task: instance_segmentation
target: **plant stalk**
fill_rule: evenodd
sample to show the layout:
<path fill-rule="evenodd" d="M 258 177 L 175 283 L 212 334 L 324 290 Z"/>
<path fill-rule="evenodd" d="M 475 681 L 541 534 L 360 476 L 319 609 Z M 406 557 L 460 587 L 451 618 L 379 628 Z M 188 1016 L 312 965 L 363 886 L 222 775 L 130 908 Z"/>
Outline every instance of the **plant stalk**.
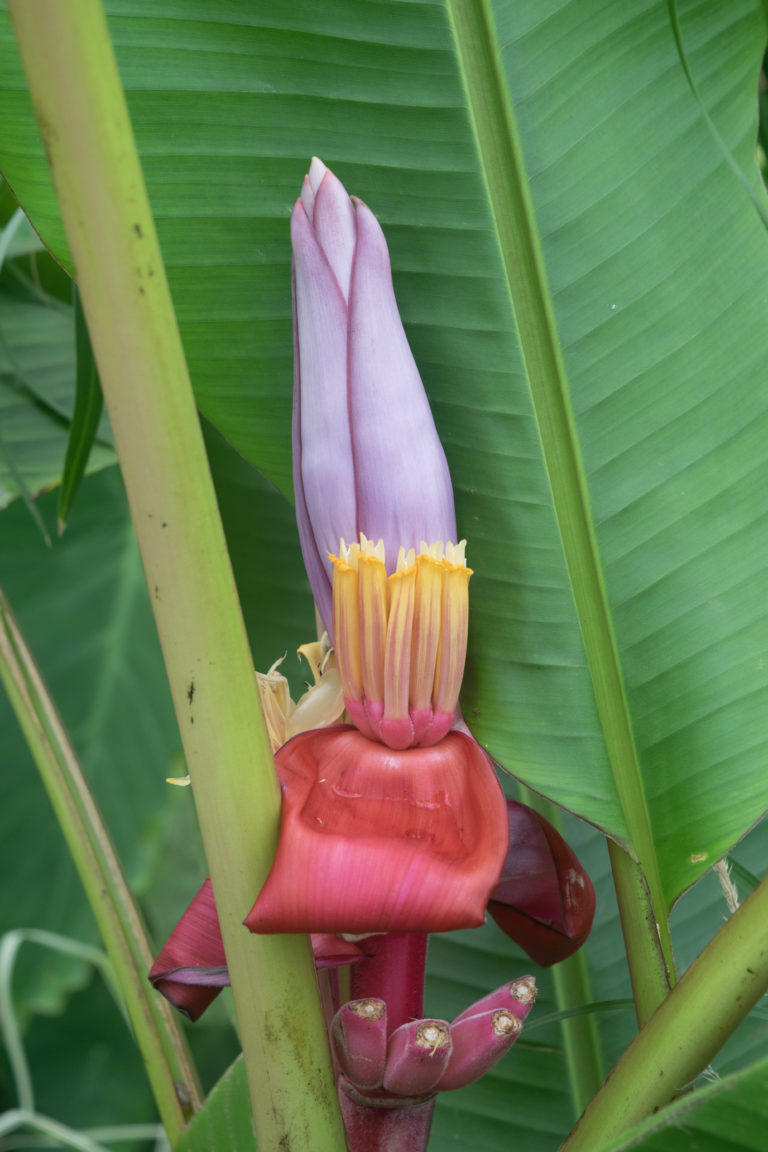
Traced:
<path fill-rule="evenodd" d="M 272 864 L 279 827 L 279 792 L 260 708 L 253 667 L 171 298 L 104 12 L 98 0 L 12 0 L 9 6 L 61 209 L 144 564 L 212 878 L 232 984 L 260 1149 L 342 1150 L 345 1144 L 309 943 L 305 937 L 255 937 L 241 925 Z"/>
<path fill-rule="evenodd" d="M 145 977 L 152 958 L 146 932 L 116 854 L 60 718 L 5 599 L 0 590 L 0 676 L 37 765 L 84 888 L 106 947 L 169 1139 L 175 1140 L 200 1104 L 200 1089 L 183 1034 L 168 1004 L 152 992 Z"/>
<path fill-rule="evenodd" d="M 428 935 L 423 933 L 390 933 L 370 937 L 362 943 L 369 956 L 350 967 L 350 992 L 352 1000 L 379 999 L 385 1002 L 387 1009 L 386 1025 L 389 1036 L 403 1025 L 419 1019 L 423 1014 L 423 1001 Z M 427 1147 L 435 1105 L 435 1093 L 406 1097 L 380 1090 L 363 1093 L 345 1077 L 341 1075 L 338 1086 L 339 1098 L 351 1152 L 423 1152 Z"/>
<path fill-rule="evenodd" d="M 365 1097 L 342 1077 L 339 1083 L 339 1096 L 351 1152 L 423 1152 L 427 1147 L 436 1101 L 435 1095 L 414 1099 L 390 1097 L 379 1100 L 373 1100 Z"/>
<path fill-rule="evenodd" d="M 660 922 L 655 911 L 655 903 L 649 891 L 646 877 L 637 861 L 633 860 L 625 850 L 609 839 L 608 848 L 626 952 L 637 1020 L 640 1028 L 648 1021 L 660 1002 L 659 995 L 661 988 L 671 988 L 675 974 L 671 964 L 672 952 L 666 913 L 663 909 Z"/>
<path fill-rule="evenodd" d="M 603 1082 L 604 1076 L 601 1048 L 595 1013 L 586 1013 L 562 1019 L 560 1023 L 564 1044 L 567 1068 L 575 1117 L 581 1115 L 590 1100 Z M 581 950 L 552 967 L 552 973 L 556 1002 L 559 1009 L 566 1010 L 571 1007 L 590 1004 L 592 997 L 585 952 Z"/>
<path fill-rule="evenodd" d="M 423 1014 L 423 1002 L 428 936 L 423 933 L 389 933 L 370 937 L 362 943 L 368 956 L 350 967 L 350 1000 L 376 998 L 384 1000 L 387 1006 L 388 1027 L 390 1032 L 413 1019 L 419 1019 Z"/>
<path fill-rule="evenodd" d="M 682 977 L 626 1051 L 572 1133 L 562 1146 L 560 1152 L 593 1152 L 676 1098 L 705 1068 L 729 1036 L 768 989 L 768 881 L 767 877 L 723 926 Z"/>

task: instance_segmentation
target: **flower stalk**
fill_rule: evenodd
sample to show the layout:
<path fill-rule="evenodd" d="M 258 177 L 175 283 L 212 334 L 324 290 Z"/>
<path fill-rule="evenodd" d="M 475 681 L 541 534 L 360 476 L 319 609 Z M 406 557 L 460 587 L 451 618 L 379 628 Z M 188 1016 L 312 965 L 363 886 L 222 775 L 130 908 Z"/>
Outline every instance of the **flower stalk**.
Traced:
<path fill-rule="evenodd" d="M 434 1113 L 436 1097 L 432 1094 L 423 1097 L 405 1098 L 385 1097 L 375 1102 L 359 1093 L 349 1081 L 342 1077 L 339 1083 L 339 1099 L 350 1148 L 356 1152 L 421 1152 L 426 1149 Z"/>
<path fill-rule="evenodd" d="M 309 943 L 300 937 L 255 938 L 242 929 L 242 918 L 269 868 L 277 836 L 279 798 L 248 645 L 162 259 L 103 10 L 97 0 L 14 0 L 10 9 L 42 135 L 47 150 L 113 430 L 154 609 L 216 897 L 261 1148 L 306 1145 L 306 1131 L 313 1131 L 313 1149 L 341 1152 L 344 1140 Z M 292 1029 L 266 1024 L 301 1019 L 302 1045 L 295 1044 Z"/>

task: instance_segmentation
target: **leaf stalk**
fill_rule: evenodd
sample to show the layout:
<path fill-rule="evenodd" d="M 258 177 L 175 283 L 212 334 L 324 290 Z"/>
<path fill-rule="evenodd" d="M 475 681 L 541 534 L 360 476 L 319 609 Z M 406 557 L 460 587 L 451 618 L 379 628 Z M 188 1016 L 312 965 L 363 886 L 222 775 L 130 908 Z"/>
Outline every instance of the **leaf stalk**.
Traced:
<path fill-rule="evenodd" d="M 110 839 L 59 716 L 5 598 L 0 589 L 0 676 L 44 783 L 92 909 L 112 965 L 147 1070 L 147 1074 L 169 1137 L 179 1134 L 200 1103 L 199 1085 L 182 1032 L 168 1005 L 151 992 L 145 975 L 152 958 L 146 931 Z"/>
<path fill-rule="evenodd" d="M 592 1152 L 676 1098 L 705 1068 L 726 1040 L 768 989 L 768 881 L 767 877 L 717 933 L 708 946 L 703 950 L 625 1052 L 571 1134 L 561 1147 L 561 1152 Z"/>
<path fill-rule="evenodd" d="M 255 937 L 241 925 L 272 864 L 279 826 L 279 792 L 260 707 L 251 658 L 166 275 L 104 12 L 98 0 L 13 0 L 9 6 L 66 231 L 117 448 L 156 619 L 218 907 L 261 1148 L 344 1149 L 344 1140 L 309 942 L 305 937 Z"/>

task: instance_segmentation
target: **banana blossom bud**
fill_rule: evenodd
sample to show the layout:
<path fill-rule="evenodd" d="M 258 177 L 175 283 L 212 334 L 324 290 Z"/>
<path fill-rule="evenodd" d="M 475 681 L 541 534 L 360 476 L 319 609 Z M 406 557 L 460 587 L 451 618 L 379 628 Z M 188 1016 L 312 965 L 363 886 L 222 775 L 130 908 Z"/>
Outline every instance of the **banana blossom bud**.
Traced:
<path fill-rule="evenodd" d="M 293 452 L 297 521 L 304 560 L 319 612 L 334 643 L 347 713 L 363 734 L 397 749 L 437 743 L 453 725 L 465 660 L 469 569 L 457 539 L 452 489 L 447 463 L 397 309 L 386 242 L 377 220 L 361 201 L 349 197 L 338 179 L 315 157 L 292 215 L 294 303 L 294 385 Z"/>
<path fill-rule="evenodd" d="M 293 432 L 294 484 L 299 535 L 312 590 L 326 629 L 332 635 L 332 570 L 329 555 L 338 553 L 340 540 L 357 541 L 363 532 L 371 541 L 382 541 L 391 574 L 400 550 L 419 549 L 422 541 L 457 541 L 451 478 L 421 381 L 401 323 L 393 290 L 387 242 L 375 217 L 361 201 L 349 197 L 340 181 L 315 157 L 292 215 L 294 302 L 294 399 Z"/>

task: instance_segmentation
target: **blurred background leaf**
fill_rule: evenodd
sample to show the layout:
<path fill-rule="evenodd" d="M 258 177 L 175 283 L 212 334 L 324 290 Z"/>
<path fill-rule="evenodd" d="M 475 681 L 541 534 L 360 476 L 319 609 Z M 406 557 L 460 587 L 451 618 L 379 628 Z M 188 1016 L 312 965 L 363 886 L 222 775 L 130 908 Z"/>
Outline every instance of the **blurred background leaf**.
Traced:
<path fill-rule="evenodd" d="M 298 688 L 303 672 L 291 653 L 314 629 L 289 503 L 291 354 L 288 216 L 310 156 L 317 152 L 379 215 L 390 243 L 397 296 L 455 478 L 460 529 L 470 542 L 474 581 L 464 712 L 479 737 L 519 778 L 619 835 L 623 833 L 498 248 L 459 73 L 448 3 L 219 4 L 196 0 L 109 0 L 106 5 L 169 272 L 257 668 L 289 651 L 284 669 Z M 700 97 L 730 154 L 715 141 L 683 73 L 665 5 L 642 0 L 608 9 L 597 0 L 519 0 L 490 6 L 518 129 L 572 405 L 629 708 L 669 901 L 687 889 L 766 809 L 766 540 L 765 233 L 751 199 L 730 168 L 735 161 L 755 196 L 764 196 L 755 161 L 758 74 L 767 30 L 760 0 L 678 4 L 685 54 Z M 20 220 L 0 274 L 0 543 L 0 577 L 51 686 L 159 941 L 196 889 L 203 873 L 188 796 L 163 784 L 179 772 L 178 741 L 141 571 L 104 423 L 65 536 L 49 550 L 18 496 L 52 488 L 61 476 L 74 395 L 74 340 L 68 278 Z M 560 1027 L 554 1024 L 524 1036 L 493 1076 L 438 1103 L 433 1148 L 552 1150 L 573 1122 Z M 35 926 L 92 939 L 90 918 L 42 791 L 4 700 L 0 702 L 5 803 L 0 814 L 0 862 L 13 890 L 0 904 L 0 927 Z M 35 226 L 65 267 L 68 256 L 7 17 L 0 13 L 0 165 Z M 530 965 L 493 926 L 432 941 L 428 1009 L 447 1016 Z M 624 999 L 628 985 L 604 842 L 592 828 L 569 821 L 566 829 L 598 884 L 598 918 L 587 951 L 595 1000 Z M 68 1009 L 102 1014 L 84 967 L 39 954 L 17 976 L 20 1013 Z M 683 968 L 726 915 L 718 883 L 709 873 L 673 910 L 673 938 Z M 716 1067 L 724 1075 L 765 1051 L 766 1021 L 759 1008 L 723 1052 Z M 608 1069 L 634 1034 L 633 1012 L 619 1010 L 597 1016 L 602 1057 Z M 53 1078 L 54 1022 L 35 1019 L 27 1036 L 42 1077 Z M 209 1083 L 234 1055 L 231 1031 L 222 1013 L 210 1029 Z M 734 853 L 757 876 L 765 873 L 765 825 Z M 84 1123 L 92 1104 L 55 1086 L 49 1105 Z M 539 971 L 541 1016 L 557 1010 L 551 974 Z M 51 539 L 57 518 L 54 492 L 34 502 Z M 108 1091 L 115 1119 L 142 1106 L 117 1094 L 121 1071 Z M 7 186 L 0 187 L 0 226 L 17 210 Z M 57 1044 L 67 1063 L 81 1059 L 67 1030 Z"/>

